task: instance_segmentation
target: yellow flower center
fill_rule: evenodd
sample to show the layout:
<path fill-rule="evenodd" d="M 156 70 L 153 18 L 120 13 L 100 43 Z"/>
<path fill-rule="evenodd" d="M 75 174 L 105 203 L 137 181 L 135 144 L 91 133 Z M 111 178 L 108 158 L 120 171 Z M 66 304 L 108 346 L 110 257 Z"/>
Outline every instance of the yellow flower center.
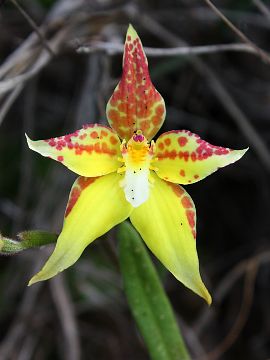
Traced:
<path fill-rule="evenodd" d="M 141 130 L 138 130 L 127 143 L 123 142 L 121 146 L 121 151 L 123 158 L 119 160 L 125 164 L 122 167 L 118 169 L 118 173 L 125 172 L 125 176 L 120 185 L 123 189 L 125 193 L 126 200 L 136 207 L 140 205 L 148 199 L 149 195 L 149 189 L 150 185 L 149 181 L 150 177 L 151 162 L 153 158 L 155 150 L 155 145 L 153 141 L 149 145 Z"/>

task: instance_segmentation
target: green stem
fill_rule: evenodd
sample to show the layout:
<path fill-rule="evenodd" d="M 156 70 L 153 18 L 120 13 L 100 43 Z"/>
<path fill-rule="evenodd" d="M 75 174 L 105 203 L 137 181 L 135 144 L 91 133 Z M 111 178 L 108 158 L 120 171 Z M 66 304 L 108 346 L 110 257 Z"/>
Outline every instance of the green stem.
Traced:
<path fill-rule="evenodd" d="M 31 231 L 26 231 L 22 232 L 17 235 L 19 239 L 17 240 L 12 239 L 4 237 L 0 234 L 0 255 L 12 255 L 27 249 L 39 247 L 50 244 L 56 242 L 58 235 L 56 234 L 46 232 L 44 231 L 35 230 Z"/>
<path fill-rule="evenodd" d="M 181 335 L 170 303 L 164 291 L 159 278 L 148 253 L 138 234 L 129 223 L 121 223 L 118 235 L 120 242 L 120 263 L 123 277 L 125 293 L 133 315 L 147 347 L 150 355 L 153 360 L 189 360 L 190 358 L 187 350 Z"/>

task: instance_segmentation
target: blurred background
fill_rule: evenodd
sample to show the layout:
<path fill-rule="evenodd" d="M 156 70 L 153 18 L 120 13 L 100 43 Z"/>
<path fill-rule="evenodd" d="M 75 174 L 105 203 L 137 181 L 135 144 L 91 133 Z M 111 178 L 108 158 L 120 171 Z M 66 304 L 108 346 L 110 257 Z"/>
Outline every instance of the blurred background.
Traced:
<path fill-rule="evenodd" d="M 266 56 L 255 53 L 250 43 L 224 52 L 218 47 L 204 47 L 197 56 L 189 54 L 198 46 L 244 43 L 241 39 L 231 30 L 203 0 L 147 0 L 143 1 L 81 0 L 25 0 L 18 3 L 14 0 L 0 1 L 0 230 L 3 235 L 15 238 L 18 232 L 28 229 L 39 229 L 57 233 L 61 230 L 63 215 L 71 186 L 76 176 L 58 163 L 42 157 L 27 148 L 24 133 L 35 139 L 49 138 L 72 132 L 86 123 L 106 123 L 105 106 L 121 74 L 121 47 L 129 22 L 136 28 L 145 46 L 165 49 L 158 54 L 149 51 L 150 72 L 153 82 L 166 101 L 167 117 L 161 132 L 173 129 L 188 129 L 215 145 L 241 149 L 249 146 L 250 150 L 239 162 L 220 170 L 205 180 L 186 187 L 197 207 L 198 226 L 197 245 L 203 278 L 213 296 L 213 304 L 210 308 L 199 298 L 179 283 L 154 260 L 174 309 L 184 337 L 193 359 L 267 360 L 270 356 L 270 248 L 269 244 L 270 172 L 270 64 Z M 54 247 L 49 246 L 39 250 L 30 250 L 17 256 L 0 258 L 0 360 L 56 359 L 75 360 L 82 359 L 143 360 L 149 357 L 131 315 L 123 292 L 121 276 L 117 262 L 117 243 L 114 230 L 93 243 L 74 266 L 50 281 L 27 287 L 28 280 L 43 264 Z M 216 0 L 215 4 L 233 24 L 261 49 L 270 50 L 270 1 L 263 3 L 259 0 Z M 184 54 L 169 55 L 167 49 L 185 46 Z"/>

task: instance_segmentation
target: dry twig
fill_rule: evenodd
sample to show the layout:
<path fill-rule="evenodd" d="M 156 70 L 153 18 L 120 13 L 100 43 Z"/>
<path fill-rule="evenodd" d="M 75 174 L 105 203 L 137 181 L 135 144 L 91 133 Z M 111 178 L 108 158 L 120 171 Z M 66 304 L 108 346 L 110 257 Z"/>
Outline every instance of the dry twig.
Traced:
<path fill-rule="evenodd" d="M 69 295 L 64 283 L 63 273 L 62 274 L 50 280 L 51 292 L 52 296 L 56 306 L 62 328 L 62 331 L 64 335 L 65 344 L 64 348 L 65 352 L 64 358 L 68 360 L 80 360 L 80 353 L 79 334 L 75 315 L 72 303 L 69 297 Z"/>
<path fill-rule="evenodd" d="M 268 18 L 269 21 L 270 19 L 270 9 L 260 0 L 253 0 L 253 3 L 256 5 L 263 15 Z"/>
<path fill-rule="evenodd" d="M 223 21 L 243 42 L 251 46 L 258 54 L 265 63 L 270 64 L 270 57 L 265 51 L 260 48 L 255 44 L 241 31 L 217 8 L 210 0 L 204 0 L 207 4 Z"/>
<path fill-rule="evenodd" d="M 46 48 L 50 55 L 53 56 L 55 55 L 53 51 L 50 47 L 46 40 L 46 39 L 40 30 L 38 26 L 34 20 L 32 18 L 23 8 L 16 0 L 10 0 L 13 4 L 19 11 L 22 15 L 27 21 L 37 34 L 40 39 L 40 40 L 43 45 L 45 49 Z"/>
<path fill-rule="evenodd" d="M 198 55 L 215 53 L 231 51 L 234 52 L 246 52 L 256 54 L 258 53 L 250 45 L 238 43 L 240 44 L 222 44 L 199 46 L 186 46 L 171 48 L 160 48 L 144 47 L 144 50 L 147 56 L 156 56 L 160 57 L 175 56 L 179 56 Z M 84 45 L 80 46 L 77 50 L 78 53 L 84 53 L 88 54 L 94 52 L 98 50 L 105 51 L 109 54 L 119 54 L 123 53 L 123 44 L 118 43 L 95 41 L 88 45 Z"/>

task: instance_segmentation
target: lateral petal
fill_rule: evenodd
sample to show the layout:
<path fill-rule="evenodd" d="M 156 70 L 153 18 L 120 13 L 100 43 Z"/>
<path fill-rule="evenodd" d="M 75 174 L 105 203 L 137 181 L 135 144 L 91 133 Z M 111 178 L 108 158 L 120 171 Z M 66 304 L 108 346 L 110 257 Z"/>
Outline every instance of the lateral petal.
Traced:
<path fill-rule="evenodd" d="M 220 168 L 235 162 L 241 158 L 248 149 L 238 150 L 234 150 L 213 145 L 203 140 L 197 135 L 185 130 L 164 132 L 157 140 L 156 145 L 156 156 L 158 160 L 152 162 L 157 170 L 157 175 L 163 179 L 174 183 L 187 184 L 194 183 L 202 179 L 211 174 Z"/>
<path fill-rule="evenodd" d="M 148 63 L 142 45 L 140 38 L 134 28 L 130 25 L 127 32 L 124 48 L 123 65 L 123 71 L 121 79 L 108 102 L 106 111 L 108 120 L 111 126 L 117 133 L 120 137 L 128 141 L 136 130 L 142 130 L 145 137 L 149 140 L 153 138 L 163 124 L 166 110 L 164 100 L 154 86 L 151 81 L 148 69 Z"/>
<path fill-rule="evenodd" d="M 37 282 L 49 279 L 70 266 L 78 260 L 86 246 L 105 233 L 117 224 L 125 220 L 131 213 L 132 207 L 125 199 L 123 190 L 120 188 L 119 183 L 122 177 L 119 174 L 113 173 L 108 175 L 96 178 L 91 178 L 79 177 L 75 182 L 71 190 L 70 197 L 67 206 L 63 228 L 58 240 L 54 251 L 40 272 L 38 273 L 30 280 L 29 285 L 33 284 Z"/>
<path fill-rule="evenodd" d="M 71 134 L 46 140 L 33 141 L 26 135 L 29 148 L 39 153 L 44 156 L 49 157 L 62 163 L 71 170 L 80 175 L 90 177 L 104 175 L 116 171 L 120 164 L 117 160 L 121 153 L 120 150 L 120 140 L 114 131 L 107 127 L 96 124 L 89 124 Z"/>
<path fill-rule="evenodd" d="M 199 270 L 199 265 L 196 247 L 196 214 L 195 207 L 191 198 L 185 190 L 181 186 L 167 182 L 158 178 L 157 175 L 153 174 L 155 180 L 148 200 L 139 207 L 134 209 L 130 217 L 132 223 L 141 235 L 146 244 L 149 248 L 172 274 L 187 287 L 206 300 L 207 304 L 211 304 L 211 297 L 202 281 Z"/>

